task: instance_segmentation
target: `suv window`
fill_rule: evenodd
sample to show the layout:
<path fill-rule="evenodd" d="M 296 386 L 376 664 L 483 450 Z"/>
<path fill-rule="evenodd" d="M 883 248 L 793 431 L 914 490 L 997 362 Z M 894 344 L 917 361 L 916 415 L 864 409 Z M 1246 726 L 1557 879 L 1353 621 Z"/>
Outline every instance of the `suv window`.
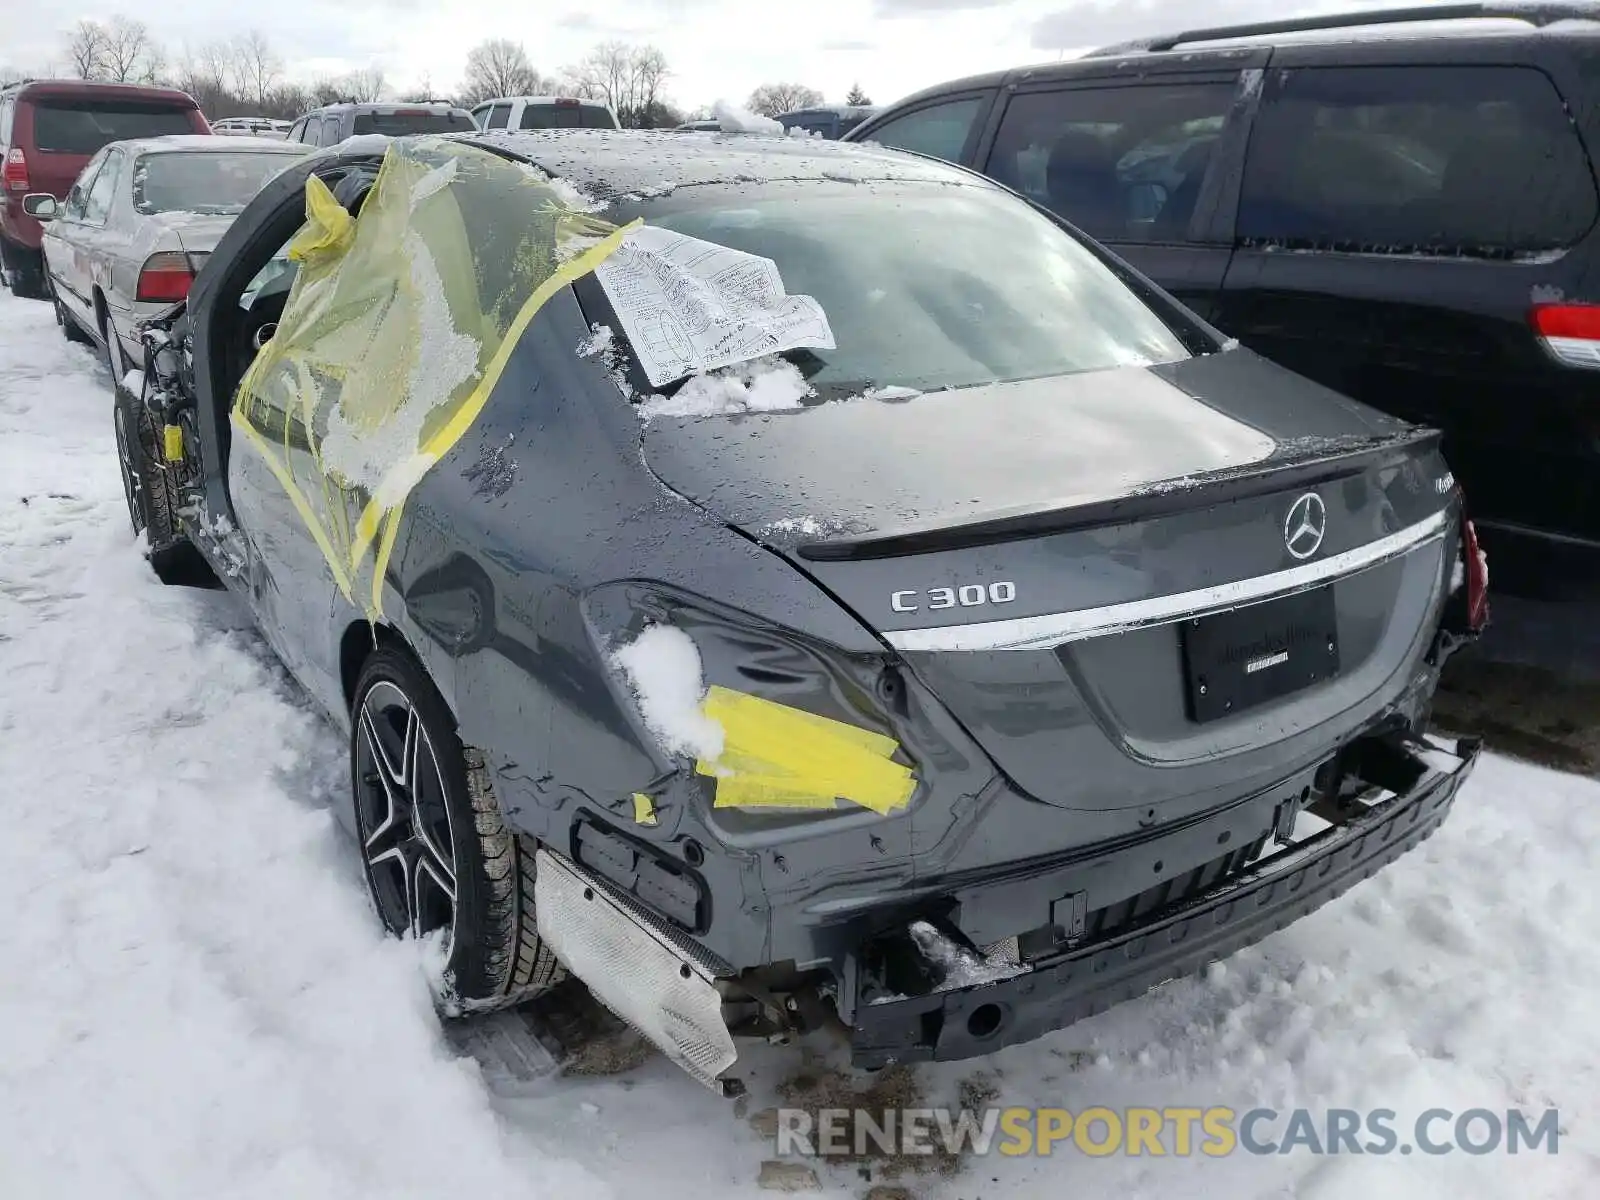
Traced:
<path fill-rule="evenodd" d="M 288 134 L 286 140 L 296 142 L 305 142 L 304 136 L 307 125 L 306 119 L 302 118 L 293 125 Z"/>
<path fill-rule="evenodd" d="M 1232 84 L 1173 84 L 1076 89 L 1015 95 L 1001 122 L 985 173 L 1068 219 L 1096 239 L 1111 241 L 1185 241 L 1203 182 L 1233 98 Z"/>
<path fill-rule="evenodd" d="M 921 108 L 885 123 L 873 131 L 868 139 L 884 145 L 929 155 L 953 162 L 959 162 L 973 124 L 983 102 L 981 97 L 967 97 Z"/>
<path fill-rule="evenodd" d="M 323 118 L 319 144 L 323 146 L 337 145 L 342 140 L 343 114 L 332 114 Z"/>
<path fill-rule="evenodd" d="M 112 207 L 124 157 L 121 151 L 112 151 L 107 157 L 105 163 L 89 189 L 82 219 L 87 224 L 96 225 L 104 223 Z"/>
<path fill-rule="evenodd" d="M 404 136 L 410 134 L 465 132 L 472 132 L 477 128 L 467 113 L 457 110 L 440 112 L 423 109 L 402 109 L 391 112 L 356 111 L 351 135 L 377 134 L 391 136 Z"/>
<path fill-rule="evenodd" d="M 110 143 L 127 139 L 195 133 L 189 110 L 136 102 L 80 101 L 51 98 L 32 102 L 35 147 L 40 151 L 82 155 L 93 154 Z"/>
<path fill-rule="evenodd" d="M 15 104 L 15 98 L 11 95 L 7 95 L 0 99 L 0 145 L 9 146 L 12 134 Z"/>
<path fill-rule="evenodd" d="M 1237 234 L 1248 241 L 1382 253 L 1438 253 L 1498 256 L 1568 247 L 1583 236 L 1597 219 L 1597 196 L 1589 162 L 1559 94 L 1546 76 L 1531 67 L 1316 67 L 1273 75 L 1252 135 L 1241 198 Z"/>
<path fill-rule="evenodd" d="M 512 106 L 507 102 L 506 104 L 494 104 L 488 111 L 488 115 L 484 129 L 503 129 L 507 127 Z"/>
<path fill-rule="evenodd" d="M 573 104 L 544 103 L 524 105 L 519 124 L 520 129 L 572 128 L 611 129 L 617 127 L 609 111 L 603 106 L 592 104 Z"/>

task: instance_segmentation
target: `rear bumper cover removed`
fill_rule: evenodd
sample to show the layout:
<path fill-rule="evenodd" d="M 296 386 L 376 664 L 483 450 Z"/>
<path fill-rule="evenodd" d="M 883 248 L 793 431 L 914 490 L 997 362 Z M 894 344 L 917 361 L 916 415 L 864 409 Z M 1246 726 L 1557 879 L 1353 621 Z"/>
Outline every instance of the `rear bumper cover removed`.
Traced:
<path fill-rule="evenodd" d="M 1377 801 L 1363 812 L 1259 861 L 1251 870 L 1228 884 L 1156 914 L 1135 928 L 1036 962 L 1030 972 L 1002 980 L 859 1006 L 854 1013 L 852 1051 L 855 1065 L 870 1068 L 914 1061 L 965 1059 L 1031 1040 L 1207 966 L 1305 916 L 1420 843 L 1444 822 L 1458 791 L 1476 765 L 1479 744 L 1469 738 L 1447 749 L 1416 743 L 1399 750 L 1414 780 L 1406 790 Z"/>

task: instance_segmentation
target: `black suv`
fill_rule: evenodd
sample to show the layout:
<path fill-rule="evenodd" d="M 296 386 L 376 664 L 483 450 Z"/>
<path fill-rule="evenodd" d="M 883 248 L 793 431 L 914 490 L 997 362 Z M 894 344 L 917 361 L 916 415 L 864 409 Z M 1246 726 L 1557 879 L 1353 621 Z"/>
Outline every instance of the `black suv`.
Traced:
<path fill-rule="evenodd" d="M 296 121 L 287 136 L 289 141 L 321 146 L 335 145 L 351 137 L 372 134 L 394 137 L 426 133 L 460 133 L 476 131 L 471 112 L 449 103 L 356 103 L 346 102 L 327 105 L 305 114 Z"/>
<path fill-rule="evenodd" d="M 1527 8 L 1457 5 L 1200 30 L 1102 50 L 1079 60 L 977 76 L 926 90 L 893 105 L 846 136 L 940 157 L 979 170 L 1074 223 L 1250 347 L 1351 397 L 1446 432 L 1446 451 L 1482 530 L 1500 590 L 1568 598 L 1600 595 L 1600 235 L 1595 162 L 1600 158 L 1600 23 L 1600 5 L 1547 3 Z M 1360 37 L 1357 26 L 1383 26 L 1381 37 Z M 1406 30 L 1397 26 L 1425 20 L 1451 23 Z"/>

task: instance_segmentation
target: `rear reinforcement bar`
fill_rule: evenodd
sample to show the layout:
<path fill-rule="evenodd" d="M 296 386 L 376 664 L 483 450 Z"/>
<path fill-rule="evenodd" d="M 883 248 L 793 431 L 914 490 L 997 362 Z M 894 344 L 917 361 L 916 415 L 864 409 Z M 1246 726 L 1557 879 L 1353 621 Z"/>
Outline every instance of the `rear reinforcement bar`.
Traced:
<path fill-rule="evenodd" d="M 1374 742 L 1353 762 L 1354 774 L 1381 791 L 1377 800 L 1325 818 L 1339 822 L 1254 863 L 1244 873 L 1209 891 L 1152 915 L 1134 927 L 1031 963 L 1031 969 L 1001 980 L 864 1004 L 855 1009 L 851 1053 L 856 1066 L 874 1068 L 904 1062 L 971 1058 L 1038 1037 L 1196 971 L 1305 916 L 1420 843 L 1444 821 L 1459 790 L 1475 766 L 1480 746 L 1476 738 L 1450 743 L 1397 736 Z"/>

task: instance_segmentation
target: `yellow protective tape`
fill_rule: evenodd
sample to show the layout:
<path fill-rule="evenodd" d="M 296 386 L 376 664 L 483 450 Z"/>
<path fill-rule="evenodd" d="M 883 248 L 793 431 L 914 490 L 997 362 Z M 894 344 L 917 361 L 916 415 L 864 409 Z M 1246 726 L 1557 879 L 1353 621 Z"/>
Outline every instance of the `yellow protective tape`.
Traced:
<path fill-rule="evenodd" d="M 183 439 L 181 426 L 173 425 L 164 425 L 163 430 L 163 447 L 165 460 L 169 463 L 181 463 L 183 459 Z"/>
<path fill-rule="evenodd" d="M 656 826 L 658 822 L 654 803 L 651 798 L 641 793 L 634 793 L 632 797 L 634 808 L 634 819 L 637 824 L 645 826 Z"/>
<path fill-rule="evenodd" d="M 427 461 L 429 467 L 447 454 L 480 416 L 522 335 L 545 303 L 562 288 L 591 272 L 619 247 L 624 236 L 643 221 L 637 219 L 613 232 L 596 244 L 560 267 L 531 295 L 509 327 L 495 354 L 484 371 L 479 384 L 444 425 L 420 447 L 420 453 Z M 350 554 L 350 566 L 353 571 L 373 542 L 386 511 L 392 514 L 391 532 L 397 524 L 406 499 L 403 495 L 389 510 L 384 510 L 375 498 L 368 503 L 358 519 Z M 374 596 L 380 585 L 375 578 Z M 387 554 L 379 550 L 386 562 Z"/>
<path fill-rule="evenodd" d="M 343 255 L 353 243 L 355 220 L 321 179 L 314 175 L 308 179 L 306 187 L 306 203 L 307 223 L 290 242 L 288 252 L 289 260 L 319 266 Z"/>
<path fill-rule="evenodd" d="M 263 437 L 236 408 L 232 414 L 232 424 L 244 433 L 251 445 L 255 447 L 286 493 L 328 562 L 336 583 L 347 600 L 353 600 L 351 582 L 306 499 L 287 470 L 276 458 Z"/>
<path fill-rule="evenodd" d="M 859 727 L 714 685 L 705 699 L 702 710 L 724 729 L 724 750 L 716 762 L 697 761 L 696 773 L 716 779 L 715 808 L 775 808 L 833 809 L 841 798 L 884 815 L 908 805 L 917 785 L 912 769 L 891 759 L 899 745 L 893 739 Z"/>
<path fill-rule="evenodd" d="M 301 264 L 276 332 L 247 370 L 235 397 L 232 420 L 268 464 L 324 555 L 343 593 L 375 620 L 382 617 L 385 577 L 396 548 L 405 502 L 424 474 L 453 448 L 482 414 L 524 332 L 546 302 L 615 252 L 628 230 L 566 207 L 547 181 L 485 150 L 439 139 L 419 138 L 392 144 L 358 217 L 352 217 L 318 178 L 306 182 L 306 222 L 289 244 L 289 258 Z M 392 437 L 402 413 L 419 424 L 416 440 Z M 441 346 L 456 357 L 438 370 L 430 357 Z M 335 434 L 341 438 L 340 454 L 325 459 L 324 449 Z M 376 446 L 385 448 L 379 462 L 359 461 Z M 462 347 L 478 361 L 461 372 Z"/>

